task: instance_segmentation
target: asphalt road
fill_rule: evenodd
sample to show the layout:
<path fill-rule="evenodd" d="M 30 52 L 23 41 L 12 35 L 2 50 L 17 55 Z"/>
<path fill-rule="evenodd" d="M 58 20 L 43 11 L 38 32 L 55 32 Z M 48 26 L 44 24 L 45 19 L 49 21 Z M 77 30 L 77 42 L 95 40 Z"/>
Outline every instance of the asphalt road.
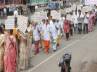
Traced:
<path fill-rule="evenodd" d="M 62 44 L 60 49 L 56 52 L 54 53 L 52 52 L 48 55 L 47 55 L 42 52 L 36 56 L 32 57 L 31 62 L 34 66 L 35 67 L 28 69 L 30 70 L 22 71 L 25 72 L 60 72 L 60 68 L 58 67 L 58 63 L 63 54 L 69 52 L 72 54 L 72 58 L 71 65 L 72 69 L 71 72 L 82 72 L 80 71 L 81 69 L 81 65 L 83 61 L 83 60 L 88 59 L 96 59 L 97 61 L 97 56 L 94 55 L 97 55 L 97 30 L 94 31 L 88 34 L 82 35 L 84 34 L 80 35 L 75 35 L 72 37 L 71 38 L 69 41 L 63 40 L 62 39 Z M 96 72 L 97 72 L 97 71 L 93 71 Z"/>

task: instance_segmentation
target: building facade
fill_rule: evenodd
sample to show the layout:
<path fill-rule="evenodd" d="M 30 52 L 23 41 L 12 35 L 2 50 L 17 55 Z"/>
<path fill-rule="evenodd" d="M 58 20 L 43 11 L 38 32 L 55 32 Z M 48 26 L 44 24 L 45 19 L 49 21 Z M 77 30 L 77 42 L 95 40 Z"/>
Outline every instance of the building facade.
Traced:
<path fill-rule="evenodd" d="M 45 4 L 49 2 L 49 0 L 27 0 L 27 4 L 30 5 L 34 5 Z"/>

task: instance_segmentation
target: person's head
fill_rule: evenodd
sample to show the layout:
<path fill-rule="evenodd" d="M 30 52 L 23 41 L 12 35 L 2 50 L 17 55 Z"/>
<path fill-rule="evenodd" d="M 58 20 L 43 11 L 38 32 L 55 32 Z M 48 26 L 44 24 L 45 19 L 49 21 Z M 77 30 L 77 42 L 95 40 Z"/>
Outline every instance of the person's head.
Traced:
<path fill-rule="evenodd" d="M 67 17 L 67 14 L 64 16 L 66 20 Z"/>
<path fill-rule="evenodd" d="M 4 32 L 3 28 L 0 26 L 0 34 L 3 34 Z"/>
<path fill-rule="evenodd" d="M 49 24 L 49 20 L 47 19 L 45 24 Z"/>
<path fill-rule="evenodd" d="M 45 23 L 45 19 L 43 19 L 42 22 Z"/>
<path fill-rule="evenodd" d="M 4 31 L 5 29 L 5 24 L 1 24 L 1 26 L 3 29 Z"/>
<path fill-rule="evenodd" d="M 85 12 L 85 15 L 89 14 L 87 13 L 89 12 Z"/>
<path fill-rule="evenodd" d="M 57 24 L 59 21 L 60 20 L 57 20 Z"/>
<path fill-rule="evenodd" d="M 35 28 L 38 24 L 36 21 L 34 24 L 34 26 Z"/>
<path fill-rule="evenodd" d="M 32 25 L 33 26 L 35 27 L 36 26 L 36 22 L 33 22 Z"/>
<path fill-rule="evenodd" d="M 78 10 L 78 13 L 81 14 L 81 10 Z"/>
<path fill-rule="evenodd" d="M 49 20 L 52 20 L 52 16 L 49 16 Z"/>
<path fill-rule="evenodd" d="M 92 11 L 90 11 L 89 13 L 91 16 L 92 12 Z"/>
<path fill-rule="evenodd" d="M 95 9 L 93 9 L 92 12 L 95 12 Z"/>
<path fill-rule="evenodd" d="M 73 15 L 73 12 L 70 12 L 70 15 Z"/>
<path fill-rule="evenodd" d="M 10 31 L 9 29 L 9 34 L 12 35 L 13 35 L 13 29 L 11 29 Z"/>
<path fill-rule="evenodd" d="M 75 9 L 74 14 L 77 15 L 77 11 Z"/>
<path fill-rule="evenodd" d="M 53 20 L 54 24 L 56 21 L 54 18 Z"/>

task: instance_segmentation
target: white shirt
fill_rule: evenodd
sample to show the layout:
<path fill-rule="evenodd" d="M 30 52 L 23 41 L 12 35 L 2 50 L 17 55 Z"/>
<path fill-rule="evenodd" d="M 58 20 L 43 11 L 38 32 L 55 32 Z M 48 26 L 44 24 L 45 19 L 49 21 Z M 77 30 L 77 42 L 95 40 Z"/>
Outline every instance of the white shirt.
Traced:
<path fill-rule="evenodd" d="M 7 12 L 6 8 L 3 9 L 4 13 L 8 13 Z"/>
<path fill-rule="evenodd" d="M 78 16 L 74 14 L 73 17 L 73 21 L 74 25 L 78 23 L 77 17 Z"/>
<path fill-rule="evenodd" d="M 71 16 L 72 15 L 68 14 L 66 19 L 70 21 L 71 21 Z"/>
<path fill-rule="evenodd" d="M 77 16 L 78 23 L 82 23 L 82 18 L 84 18 L 84 15 L 81 13 L 80 17 L 78 13 Z M 78 20 L 79 17 L 81 20 Z"/>
<path fill-rule="evenodd" d="M 46 40 L 50 40 L 50 27 L 48 23 L 48 25 L 44 24 L 42 27 L 42 31 L 43 39 Z"/>
<path fill-rule="evenodd" d="M 44 24 L 42 21 L 38 26 L 40 31 L 41 31 Z"/>
<path fill-rule="evenodd" d="M 84 17 L 84 23 L 87 24 L 89 23 L 88 17 L 89 18 L 87 15 Z"/>
<path fill-rule="evenodd" d="M 95 9 L 95 12 L 97 12 L 97 9 Z"/>
<path fill-rule="evenodd" d="M 70 23 L 73 24 L 73 15 L 69 15 L 69 16 L 68 20 L 72 22 Z"/>
<path fill-rule="evenodd" d="M 56 27 L 54 23 L 51 23 L 50 25 L 50 29 L 51 37 L 54 39 L 58 38 L 57 37 L 57 31 Z"/>
<path fill-rule="evenodd" d="M 40 35 L 38 29 L 37 25 L 36 28 L 31 29 L 33 30 L 33 39 L 36 41 L 40 40 Z"/>
<path fill-rule="evenodd" d="M 59 21 L 59 25 L 60 24 L 62 29 L 63 29 L 64 21 L 65 20 L 61 18 Z"/>
<path fill-rule="evenodd" d="M 14 12 L 14 16 L 17 17 L 18 15 L 18 11 L 16 9 Z"/>

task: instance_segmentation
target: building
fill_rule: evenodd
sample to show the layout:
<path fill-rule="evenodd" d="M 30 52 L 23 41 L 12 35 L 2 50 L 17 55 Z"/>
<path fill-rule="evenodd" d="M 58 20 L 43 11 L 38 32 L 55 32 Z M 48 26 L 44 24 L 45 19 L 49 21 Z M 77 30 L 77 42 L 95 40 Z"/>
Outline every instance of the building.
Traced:
<path fill-rule="evenodd" d="M 0 6 L 3 5 L 7 6 L 5 5 L 11 5 L 11 4 L 15 5 L 22 4 L 26 4 L 26 0 L 0 0 Z"/>
<path fill-rule="evenodd" d="M 48 0 L 27 0 L 27 4 L 29 5 L 33 5 L 33 6 L 41 4 L 46 4 L 50 1 Z"/>

